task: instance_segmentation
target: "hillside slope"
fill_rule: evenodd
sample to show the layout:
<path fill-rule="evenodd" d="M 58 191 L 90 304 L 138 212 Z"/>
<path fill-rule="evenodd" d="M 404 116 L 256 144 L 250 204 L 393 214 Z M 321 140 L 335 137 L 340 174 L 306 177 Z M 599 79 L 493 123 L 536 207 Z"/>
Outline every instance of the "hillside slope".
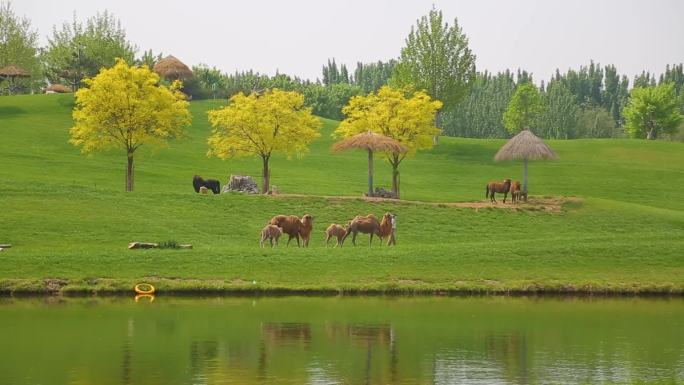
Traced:
<path fill-rule="evenodd" d="M 314 198 L 280 198 L 236 195 L 200 196 L 191 191 L 192 174 L 218 178 L 224 183 L 230 174 L 260 175 L 259 159 L 243 159 L 226 162 L 206 157 L 206 139 L 210 132 L 205 111 L 223 105 L 223 101 L 191 102 L 194 120 L 185 137 L 160 150 L 143 149 L 136 159 L 136 192 L 124 194 L 125 157 L 120 151 L 84 156 L 67 142 L 73 98 L 69 95 L 0 96 L 0 243 L 13 243 L 13 248 L 0 254 L 0 290 L 129 290 L 130 284 L 144 278 L 159 283 L 163 289 L 239 290 L 312 289 L 341 290 L 580 290 L 684 292 L 684 258 L 680 257 L 684 239 L 684 148 L 682 143 L 621 140 L 547 141 L 561 157 L 559 162 L 534 162 L 530 169 L 530 190 L 533 195 L 578 196 L 583 204 L 567 204 L 561 214 L 539 212 L 532 207 L 518 212 L 384 202 Z M 438 147 L 406 161 L 401 168 L 401 186 L 403 199 L 439 202 L 483 200 L 486 181 L 520 176 L 520 163 L 495 164 L 492 158 L 504 141 L 442 138 Z M 366 157 L 360 153 L 330 154 L 331 134 L 337 122 L 324 120 L 324 130 L 305 158 L 288 160 L 277 156 L 272 163 L 272 183 L 285 193 L 327 196 L 360 196 L 366 187 Z M 344 247 L 340 250 L 324 249 L 322 233 L 329 222 L 341 223 L 358 213 L 393 211 L 399 215 L 399 247 L 393 248 Z M 315 214 L 316 226 L 311 249 L 258 249 L 258 230 L 276 213 Z M 171 239 L 196 245 L 191 251 L 156 250 L 137 252 L 124 249 L 128 241 L 161 241 Z M 390 167 L 380 160 L 376 164 L 377 185 L 389 187 Z M 366 245 L 365 235 L 358 243 Z"/>

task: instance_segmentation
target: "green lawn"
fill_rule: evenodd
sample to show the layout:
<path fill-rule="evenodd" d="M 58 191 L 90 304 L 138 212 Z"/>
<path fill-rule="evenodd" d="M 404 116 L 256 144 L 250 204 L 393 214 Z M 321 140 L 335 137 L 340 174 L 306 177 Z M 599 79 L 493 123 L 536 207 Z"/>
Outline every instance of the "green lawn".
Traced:
<path fill-rule="evenodd" d="M 518 211 L 467 208 L 327 198 L 280 198 L 231 194 L 199 196 L 191 188 L 192 174 L 218 178 L 225 183 L 230 174 L 260 175 L 260 159 L 248 159 L 226 162 L 206 157 L 206 139 L 210 131 L 205 112 L 225 103 L 221 101 L 192 102 L 193 124 L 186 137 L 161 150 L 143 149 L 136 159 L 136 192 L 124 193 L 125 154 L 115 151 L 86 157 L 67 142 L 73 101 L 70 95 L 0 96 L 0 242 L 14 245 L 0 254 L 0 290 L 7 292 L 61 288 L 66 291 L 129 290 L 132 283 L 144 280 L 156 282 L 161 290 L 353 290 L 396 291 L 478 290 L 499 291 L 536 290 L 561 291 L 684 292 L 684 143 L 660 141 L 614 140 L 547 141 L 560 157 L 559 162 L 534 162 L 530 168 L 530 193 L 536 196 L 578 196 L 583 202 L 567 204 L 561 213 L 549 213 L 532 208 Z M 436 148 L 405 161 L 400 170 L 403 199 L 437 202 L 483 201 L 486 181 L 521 176 L 520 163 L 493 163 L 493 156 L 504 141 L 442 138 Z M 360 196 L 366 187 L 366 157 L 358 152 L 331 155 L 331 133 L 337 122 L 325 120 L 322 137 L 311 146 L 311 153 L 301 159 L 275 158 L 272 164 L 272 183 L 285 193 L 330 196 Z M 342 223 L 355 214 L 397 212 L 399 220 L 397 248 L 367 247 L 365 236 L 356 248 L 324 249 L 323 230 L 330 222 Z M 302 214 L 309 212 L 316 217 L 311 249 L 259 249 L 258 231 L 275 213 Z M 126 251 L 128 241 L 175 241 L 194 244 L 194 250 Z M 386 187 L 390 186 L 390 166 L 380 160 L 376 164 L 376 183 Z"/>

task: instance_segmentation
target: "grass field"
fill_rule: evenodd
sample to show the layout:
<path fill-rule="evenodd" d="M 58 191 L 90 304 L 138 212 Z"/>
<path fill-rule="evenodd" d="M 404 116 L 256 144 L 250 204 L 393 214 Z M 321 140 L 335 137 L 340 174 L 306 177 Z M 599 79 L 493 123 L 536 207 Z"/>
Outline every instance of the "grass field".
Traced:
<path fill-rule="evenodd" d="M 0 242 L 14 245 L 0 254 L 0 292 L 61 290 L 65 292 L 127 291 L 139 280 L 153 281 L 160 290 L 270 291 L 279 290 L 436 292 L 440 291 L 562 291 L 683 293 L 684 281 L 684 144 L 679 142 L 623 140 L 547 141 L 558 154 L 561 161 L 530 163 L 530 193 L 536 196 L 572 196 L 580 199 L 565 204 L 561 213 L 550 213 L 531 206 L 523 210 L 477 209 L 398 202 L 368 202 L 361 199 L 338 199 L 333 196 L 360 196 L 366 187 L 366 161 L 363 153 L 330 154 L 331 134 L 337 122 L 324 120 L 323 134 L 304 159 L 273 159 L 272 183 L 285 193 L 316 195 L 304 198 L 237 195 L 203 196 L 195 194 L 191 186 L 192 174 L 218 178 L 225 183 L 230 174 L 260 175 L 260 162 L 257 158 L 226 162 L 206 157 L 206 139 L 210 131 L 205 112 L 225 103 L 217 100 L 191 103 L 194 120 L 185 137 L 160 150 L 143 149 L 136 159 L 136 192 L 124 193 L 125 154 L 115 151 L 85 157 L 67 141 L 73 100 L 70 95 L 0 96 Z M 521 177 L 520 163 L 493 163 L 493 156 L 504 141 L 443 138 L 437 147 L 403 163 L 401 170 L 402 199 L 429 202 L 482 201 L 485 184 L 489 180 Z M 363 237 L 358 247 L 324 249 L 323 230 L 330 222 L 341 223 L 358 213 L 394 211 L 399 219 L 397 248 L 367 247 Z M 258 232 L 271 216 L 282 213 L 301 215 L 308 212 L 316 217 L 311 248 L 259 249 Z M 168 240 L 194 244 L 194 250 L 127 251 L 127 242 Z M 390 186 L 390 167 L 380 160 L 376 164 L 376 185 Z"/>

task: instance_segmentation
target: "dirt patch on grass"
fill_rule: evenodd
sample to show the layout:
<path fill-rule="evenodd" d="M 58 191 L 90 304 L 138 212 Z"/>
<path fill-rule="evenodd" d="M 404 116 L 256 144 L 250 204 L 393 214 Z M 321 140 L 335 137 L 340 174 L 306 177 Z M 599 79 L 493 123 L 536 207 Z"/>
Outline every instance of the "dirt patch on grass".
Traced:
<path fill-rule="evenodd" d="M 488 200 L 465 202 L 432 202 L 370 197 L 346 196 L 328 196 L 314 195 L 292 194 L 280 194 L 271 196 L 277 199 L 308 198 L 316 198 L 325 199 L 331 202 L 337 203 L 347 201 L 383 202 L 399 204 L 429 205 L 441 207 L 454 207 L 471 208 L 477 211 L 484 209 L 499 209 L 517 211 L 538 211 L 552 213 L 559 213 L 563 211 L 563 207 L 567 205 L 575 207 L 581 205 L 582 201 L 580 198 L 572 197 L 534 196 L 530 196 L 527 202 L 513 203 L 509 200 L 505 203 L 500 199 L 497 203 L 493 203 Z"/>

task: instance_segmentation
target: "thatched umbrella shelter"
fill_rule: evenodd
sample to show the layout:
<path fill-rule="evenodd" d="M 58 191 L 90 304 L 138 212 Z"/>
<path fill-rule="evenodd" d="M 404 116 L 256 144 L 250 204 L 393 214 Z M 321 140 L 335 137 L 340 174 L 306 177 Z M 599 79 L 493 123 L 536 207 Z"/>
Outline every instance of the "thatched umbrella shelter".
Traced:
<path fill-rule="evenodd" d="M 21 77 L 25 78 L 30 76 L 25 70 L 17 66 L 13 65 L 10 65 L 0 69 L 0 78 L 8 79 L 8 94 L 11 95 L 12 89 L 14 85 L 14 79 Z"/>
<path fill-rule="evenodd" d="M 396 140 L 383 135 L 369 131 L 345 139 L 333 145 L 332 150 L 338 152 L 353 149 L 360 149 L 367 150 L 368 154 L 368 196 L 373 196 L 373 152 L 378 151 L 397 153 L 404 153 L 408 151 L 406 147 Z"/>
<path fill-rule="evenodd" d="M 538 137 L 528 130 L 523 130 L 511 139 L 499 150 L 495 156 L 495 161 L 515 160 L 522 159 L 524 167 L 523 174 L 523 182 L 522 191 L 527 194 L 528 166 L 528 160 L 549 159 L 554 160 L 558 158 L 554 151 L 549 147 Z"/>
<path fill-rule="evenodd" d="M 193 73 L 190 68 L 175 57 L 170 55 L 160 60 L 160 61 L 155 64 L 153 70 L 161 76 L 167 80 L 180 80 L 189 78 L 193 76 Z"/>

